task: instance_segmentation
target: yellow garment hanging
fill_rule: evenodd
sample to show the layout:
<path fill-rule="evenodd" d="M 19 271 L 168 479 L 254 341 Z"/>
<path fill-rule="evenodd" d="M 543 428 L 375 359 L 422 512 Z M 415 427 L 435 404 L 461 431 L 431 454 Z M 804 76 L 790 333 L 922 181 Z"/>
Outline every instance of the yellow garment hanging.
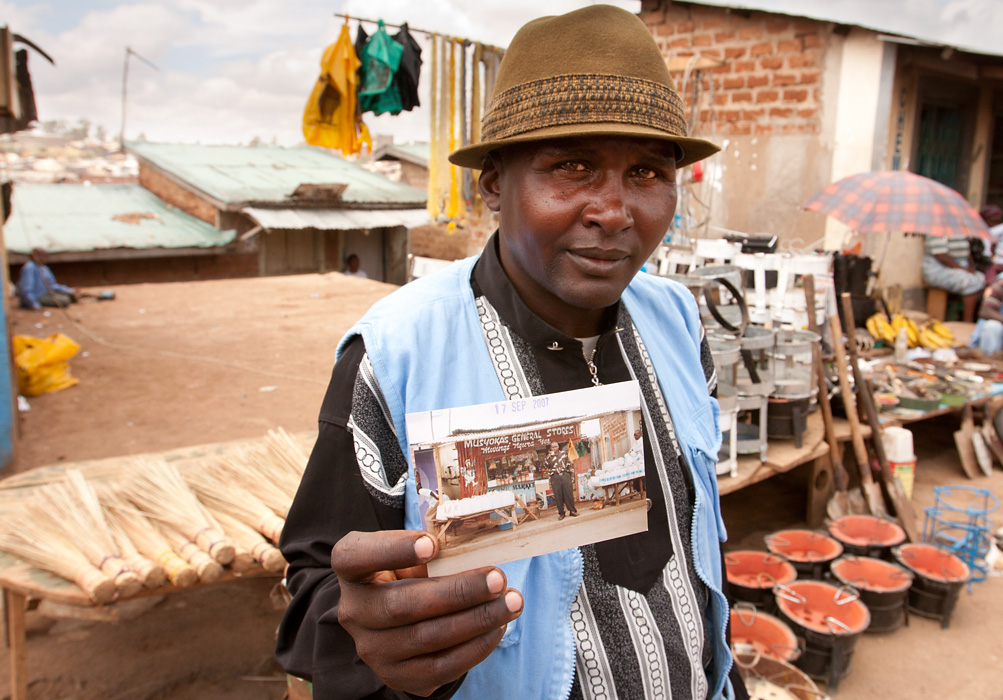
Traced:
<path fill-rule="evenodd" d="M 308 144 L 338 149 L 345 155 L 358 154 L 365 143 L 371 147 L 371 139 L 367 128 L 356 115 L 357 87 L 357 71 L 361 64 L 356 54 L 346 22 L 342 27 L 338 40 L 325 49 L 321 62 L 321 73 L 305 108 L 303 119 L 303 133 Z"/>
<path fill-rule="evenodd" d="M 431 40 L 432 55 L 431 62 L 431 88 L 430 92 L 431 128 L 427 211 L 431 220 L 435 221 L 441 213 L 441 196 L 438 179 L 441 165 L 438 150 L 438 133 L 437 126 L 440 108 L 438 86 L 439 79 L 440 39 L 437 35 L 432 35 Z"/>
<path fill-rule="evenodd" d="M 472 63 L 473 68 L 471 94 L 470 143 L 479 143 L 481 139 L 481 129 L 482 105 L 480 76 L 483 51 L 483 45 L 475 42 Z M 479 207 L 480 197 L 478 186 L 479 170 L 472 170 L 471 205 L 475 216 L 477 216 Z"/>
<path fill-rule="evenodd" d="M 451 153 L 456 150 L 456 46 L 456 40 L 450 42 L 449 67 L 449 96 L 448 100 L 449 118 L 449 152 Z M 459 209 L 459 199 L 457 169 L 456 165 L 450 164 L 450 179 L 449 200 L 446 213 L 450 219 L 456 219 Z M 454 224 L 451 221 L 451 229 Z"/>

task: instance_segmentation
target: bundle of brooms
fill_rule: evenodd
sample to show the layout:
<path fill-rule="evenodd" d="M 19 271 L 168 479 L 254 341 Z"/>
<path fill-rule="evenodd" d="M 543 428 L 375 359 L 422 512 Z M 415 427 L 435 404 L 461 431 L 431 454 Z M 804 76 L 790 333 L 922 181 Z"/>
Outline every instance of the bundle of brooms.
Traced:
<path fill-rule="evenodd" d="M 39 488 L 25 504 L 22 512 L 11 517 L 8 530 L 0 536 L 0 548 L 43 568 L 75 582 L 98 604 L 137 594 L 143 585 L 137 575 L 128 566 L 105 518 L 95 491 L 78 470 L 69 470 L 63 480 Z"/>
<path fill-rule="evenodd" d="M 184 476 L 191 489 L 197 494 L 198 498 L 215 512 L 228 515 L 252 527 L 274 543 L 278 544 L 285 521 L 251 492 L 231 480 L 227 480 L 219 471 L 214 471 L 210 464 L 204 468 L 188 470 Z"/>
<path fill-rule="evenodd" d="M 110 486 L 98 489 L 98 495 L 110 523 L 119 528 L 135 545 L 138 551 L 159 565 L 171 584 L 179 588 L 186 588 L 198 582 L 199 578 L 195 569 L 175 551 L 171 544 L 159 528 Z"/>
<path fill-rule="evenodd" d="M 163 532 L 178 552 L 198 569 L 197 565 L 192 561 L 191 548 L 178 543 L 178 536 L 188 540 L 219 564 L 226 565 L 232 562 L 235 553 L 232 541 L 221 532 L 218 525 L 173 465 L 160 461 L 151 461 L 143 464 L 136 472 L 119 486 L 118 491 L 148 517 L 158 522 Z"/>
<path fill-rule="evenodd" d="M 233 540 L 237 548 L 237 553 L 231 567 L 237 573 L 247 570 L 250 566 L 244 568 L 243 564 L 237 564 L 243 553 L 251 562 L 251 567 L 255 564 L 259 565 L 266 571 L 274 572 L 282 570 L 286 563 L 280 551 L 253 528 L 240 520 L 225 512 L 212 512 L 226 534 Z"/>

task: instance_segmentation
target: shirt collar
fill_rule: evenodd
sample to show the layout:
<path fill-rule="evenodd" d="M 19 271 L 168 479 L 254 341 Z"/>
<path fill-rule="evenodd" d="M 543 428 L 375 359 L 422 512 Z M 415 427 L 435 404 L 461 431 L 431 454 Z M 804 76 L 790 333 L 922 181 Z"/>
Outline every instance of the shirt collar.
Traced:
<path fill-rule="evenodd" d="M 499 235 L 497 229 L 487 243 L 481 256 L 474 267 L 471 281 L 476 295 L 483 295 L 495 309 L 502 320 L 534 347 L 558 350 L 567 347 L 581 348 L 581 342 L 559 331 L 533 313 L 524 303 L 502 267 L 498 251 Z M 606 309 L 602 322 L 601 337 L 615 331 L 620 304 L 620 300 Z"/>

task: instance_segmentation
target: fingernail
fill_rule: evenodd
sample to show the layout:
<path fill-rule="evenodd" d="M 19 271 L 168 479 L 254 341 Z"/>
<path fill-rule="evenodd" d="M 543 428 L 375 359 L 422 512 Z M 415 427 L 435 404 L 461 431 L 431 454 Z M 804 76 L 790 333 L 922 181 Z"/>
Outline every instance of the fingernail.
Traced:
<path fill-rule="evenodd" d="M 511 613 L 516 613 L 522 610 L 523 604 L 522 595 L 515 591 L 509 591 L 505 596 L 505 602 L 507 607 Z"/>
<path fill-rule="evenodd" d="M 423 536 L 416 540 L 414 544 L 415 553 L 419 560 L 424 561 L 430 558 L 434 551 L 434 544 L 430 538 L 426 536 Z"/>
<path fill-rule="evenodd" d="M 499 570 L 493 570 L 488 573 L 486 580 L 489 591 L 493 594 L 496 594 L 502 591 L 505 583 L 504 578 Z"/>

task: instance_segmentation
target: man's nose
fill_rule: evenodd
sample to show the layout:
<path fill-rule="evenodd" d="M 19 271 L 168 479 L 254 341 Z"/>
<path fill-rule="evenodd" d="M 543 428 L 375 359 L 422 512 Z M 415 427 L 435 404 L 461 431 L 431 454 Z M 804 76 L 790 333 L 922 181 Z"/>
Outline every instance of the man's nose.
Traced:
<path fill-rule="evenodd" d="M 596 226 L 608 233 L 616 233 L 631 227 L 633 223 L 633 216 L 630 207 L 628 185 L 619 174 L 607 173 L 598 181 L 589 194 L 589 199 L 583 211 L 583 223 L 587 226 Z"/>

